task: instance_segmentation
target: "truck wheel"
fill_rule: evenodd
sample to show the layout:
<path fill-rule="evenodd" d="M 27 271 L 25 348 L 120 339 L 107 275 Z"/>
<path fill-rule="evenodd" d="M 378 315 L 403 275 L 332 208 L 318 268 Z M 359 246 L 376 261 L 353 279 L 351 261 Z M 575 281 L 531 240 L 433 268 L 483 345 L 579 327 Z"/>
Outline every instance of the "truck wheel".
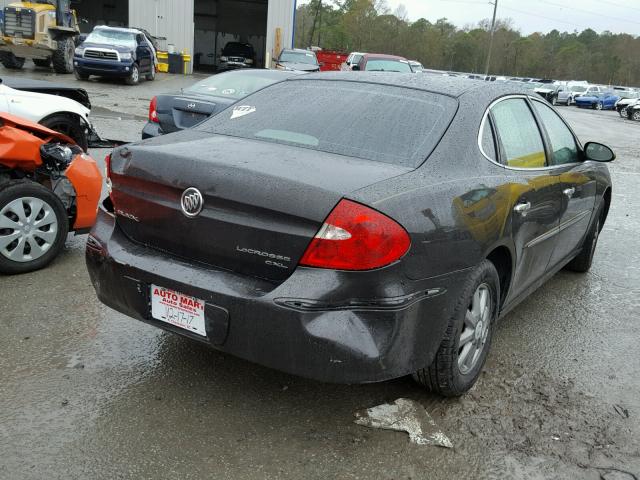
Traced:
<path fill-rule="evenodd" d="M 57 73 L 66 74 L 73 73 L 73 60 L 75 48 L 74 41 L 70 36 L 57 41 L 57 49 L 52 56 L 54 71 Z"/>
<path fill-rule="evenodd" d="M 0 62 L 5 68 L 18 70 L 23 68 L 25 62 L 25 58 L 20 57 L 16 57 L 13 53 L 9 52 L 0 52 Z"/>
<path fill-rule="evenodd" d="M 81 74 L 78 70 L 74 70 L 74 75 L 77 80 L 84 81 L 88 80 L 90 76 L 85 74 Z"/>
<path fill-rule="evenodd" d="M 139 69 L 138 65 L 134 63 L 132 66 L 130 75 L 127 77 L 125 81 L 127 85 L 135 85 L 139 83 L 140 77 Z"/>
<path fill-rule="evenodd" d="M 88 149 L 88 138 L 86 130 L 77 117 L 73 117 L 67 114 L 61 113 L 52 115 L 42 120 L 40 124 L 55 131 L 66 135 L 71 138 L 86 152 Z"/>
<path fill-rule="evenodd" d="M 151 70 L 148 74 L 145 75 L 145 79 L 148 81 L 154 81 L 156 76 L 155 66 L 152 65 Z"/>
<path fill-rule="evenodd" d="M 435 358 L 430 366 L 416 372 L 413 377 L 421 385 L 431 391 L 446 396 L 459 396 L 467 392 L 475 383 L 481 372 L 489 351 L 495 325 L 499 310 L 500 282 L 495 266 L 489 260 L 484 260 L 473 271 L 464 283 L 460 297 L 451 316 L 441 344 Z"/>
<path fill-rule="evenodd" d="M 33 62 L 35 66 L 43 68 L 50 68 L 51 64 L 51 58 L 47 58 L 49 59 L 33 59 Z"/>
<path fill-rule="evenodd" d="M 57 256 L 63 247 L 68 233 L 68 219 L 66 210 L 59 198 L 52 191 L 37 183 L 27 180 L 11 181 L 0 190 L 0 274 L 20 274 L 44 268 Z"/>

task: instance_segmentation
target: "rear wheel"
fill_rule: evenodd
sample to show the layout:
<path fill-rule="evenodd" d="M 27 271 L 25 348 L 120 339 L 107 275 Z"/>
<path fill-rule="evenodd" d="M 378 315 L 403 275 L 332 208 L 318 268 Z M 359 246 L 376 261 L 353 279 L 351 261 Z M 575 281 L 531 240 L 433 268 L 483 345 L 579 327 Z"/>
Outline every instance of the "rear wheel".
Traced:
<path fill-rule="evenodd" d="M 127 77 L 125 81 L 127 85 L 135 85 L 139 83 L 140 77 L 139 69 L 138 65 L 134 63 L 132 67 L 131 68 L 131 72 L 129 76 Z"/>
<path fill-rule="evenodd" d="M 35 182 L 22 180 L 9 183 L 0 190 L 0 274 L 19 274 L 41 269 L 47 265 L 57 256 L 64 245 L 68 231 L 68 220 L 66 211 L 60 199 L 48 189 Z"/>
<path fill-rule="evenodd" d="M 51 64 L 51 58 L 46 58 L 48 59 L 33 59 L 33 63 L 38 67 L 45 68 L 50 68 Z"/>
<path fill-rule="evenodd" d="M 25 58 L 20 57 L 16 57 L 13 53 L 9 52 L 0 52 L 0 62 L 5 68 L 10 69 L 22 69 L 25 62 Z"/>
<path fill-rule="evenodd" d="M 62 113 L 58 114 L 55 114 L 42 120 L 40 124 L 55 131 L 66 135 L 71 138 L 86 152 L 88 148 L 88 139 L 86 130 L 77 117 Z"/>
<path fill-rule="evenodd" d="M 640 110 L 636 110 L 632 112 L 630 118 L 635 121 L 640 121 Z"/>
<path fill-rule="evenodd" d="M 489 351 L 494 328 L 499 309 L 500 287 L 499 277 L 495 267 L 490 261 L 485 260 L 475 268 L 463 286 L 462 293 L 450 319 L 445 335 L 433 362 L 429 367 L 420 370 L 414 374 L 414 379 L 427 389 L 445 396 L 459 396 L 468 391 L 477 381 Z"/>
<path fill-rule="evenodd" d="M 57 48 L 52 57 L 53 65 L 55 72 L 63 74 L 73 73 L 73 61 L 75 46 L 73 39 L 69 37 L 57 40 Z"/>

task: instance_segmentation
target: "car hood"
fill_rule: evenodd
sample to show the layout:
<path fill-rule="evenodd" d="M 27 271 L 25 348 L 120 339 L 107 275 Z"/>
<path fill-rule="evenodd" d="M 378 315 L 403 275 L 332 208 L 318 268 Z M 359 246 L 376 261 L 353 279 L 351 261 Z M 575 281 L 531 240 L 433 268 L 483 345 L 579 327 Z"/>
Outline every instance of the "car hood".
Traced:
<path fill-rule="evenodd" d="M 303 63 L 287 62 L 277 62 L 281 65 L 286 67 L 287 69 L 296 71 L 311 72 L 319 71 L 320 67 L 317 65 L 312 65 Z"/>

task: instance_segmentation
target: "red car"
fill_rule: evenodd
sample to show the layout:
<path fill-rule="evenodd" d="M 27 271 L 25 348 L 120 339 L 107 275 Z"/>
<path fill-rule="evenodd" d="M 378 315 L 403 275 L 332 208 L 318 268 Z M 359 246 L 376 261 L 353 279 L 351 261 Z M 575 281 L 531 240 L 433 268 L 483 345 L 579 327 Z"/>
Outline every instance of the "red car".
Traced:
<path fill-rule="evenodd" d="M 399 56 L 382 54 L 365 54 L 360 60 L 358 64 L 352 66 L 352 70 L 357 71 L 380 71 L 406 73 L 412 73 L 412 70 L 407 59 Z"/>

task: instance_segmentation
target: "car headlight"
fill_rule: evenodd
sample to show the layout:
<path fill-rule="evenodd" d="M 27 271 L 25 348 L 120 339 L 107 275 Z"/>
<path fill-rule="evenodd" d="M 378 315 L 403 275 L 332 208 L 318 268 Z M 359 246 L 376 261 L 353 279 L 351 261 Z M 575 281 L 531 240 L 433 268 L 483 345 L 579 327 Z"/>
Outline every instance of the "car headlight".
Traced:
<path fill-rule="evenodd" d="M 127 60 L 131 60 L 132 58 L 132 54 L 130 53 L 120 53 L 120 58 L 122 61 Z"/>
<path fill-rule="evenodd" d="M 220 59 L 222 62 L 226 62 L 228 61 L 228 57 L 226 56 L 221 56 Z"/>
<path fill-rule="evenodd" d="M 80 47 L 77 47 L 74 52 L 76 56 L 83 56 L 84 52 L 84 48 Z"/>

